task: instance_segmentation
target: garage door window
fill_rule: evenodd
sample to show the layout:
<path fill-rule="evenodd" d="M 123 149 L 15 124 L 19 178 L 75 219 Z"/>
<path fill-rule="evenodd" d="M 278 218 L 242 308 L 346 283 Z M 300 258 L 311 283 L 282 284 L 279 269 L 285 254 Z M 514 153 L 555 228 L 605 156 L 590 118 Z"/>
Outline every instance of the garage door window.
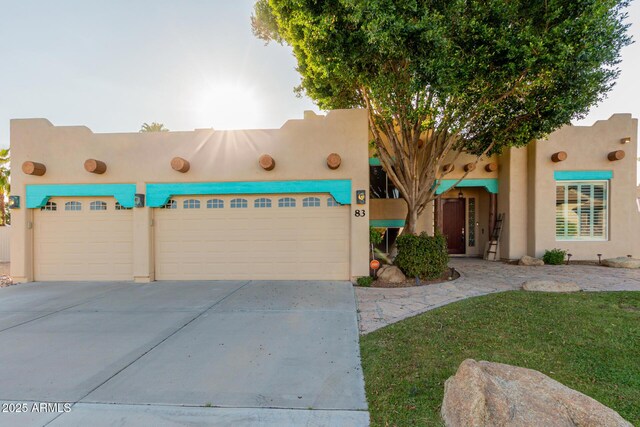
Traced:
<path fill-rule="evenodd" d="M 303 207 L 320 207 L 320 199 L 316 197 L 307 197 L 303 199 Z"/>
<path fill-rule="evenodd" d="M 327 200 L 327 206 L 329 207 L 340 206 L 338 202 L 332 197 L 329 197 Z"/>
<path fill-rule="evenodd" d="M 230 207 L 233 208 L 247 208 L 248 206 L 247 200 L 246 199 L 238 198 L 236 199 L 232 199 L 230 203 Z"/>
<path fill-rule="evenodd" d="M 161 207 L 161 209 L 177 209 L 177 203 L 175 200 L 171 200 L 171 198 L 166 204 Z"/>
<path fill-rule="evenodd" d="M 93 211 L 103 211 L 107 210 L 107 206 L 106 202 L 102 201 L 94 201 L 90 203 L 90 210 Z"/>
<path fill-rule="evenodd" d="M 254 201 L 254 207 L 257 208 L 270 208 L 272 207 L 272 203 L 271 199 L 265 198 L 259 198 Z"/>
<path fill-rule="evenodd" d="M 116 202 L 115 206 L 115 210 L 130 210 L 133 208 L 127 207 L 122 206 L 119 202 Z"/>
<path fill-rule="evenodd" d="M 78 201 L 71 201 L 65 203 L 65 211 L 80 211 L 82 206 L 80 202 Z"/>
<path fill-rule="evenodd" d="M 57 204 L 54 202 L 47 202 L 45 206 L 41 207 L 41 211 L 57 211 Z"/>
<path fill-rule="evenodd" d="M 210 209 L 220 209 L 224 208 L 224 201 L 220 199 L 211 199 L 207 201 L 207 208 Z"/>
<path fill-rule="evenodd" d="M 296 201 L 294 198 L 286 197 L 284 198 L 279 199 L 278 203 L 278 207 L 296 207 Z"/>
<path fill-rule="evenodd" d="M 183 202 L 183 208 L 186 209 L 199 209 L 200 207 L 200 201 L 195 199 L 188 199 Z"/>

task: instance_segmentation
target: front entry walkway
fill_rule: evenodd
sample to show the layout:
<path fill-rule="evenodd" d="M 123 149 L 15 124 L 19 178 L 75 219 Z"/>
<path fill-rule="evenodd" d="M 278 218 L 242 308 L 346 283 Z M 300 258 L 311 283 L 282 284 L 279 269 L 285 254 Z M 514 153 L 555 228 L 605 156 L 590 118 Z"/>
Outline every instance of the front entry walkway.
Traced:
<path fill-rule="evenodd" d="M 618 269 L 592 265 L 572 265 L 528 267 L 488 261 L 472 258 L 452 258 L 449 264 L 462 274 L 460 278 L 452 282 L 409 288 L 356 288 L 360 333 L 365 334 L 398 321 L 459 300 L 492 293 L 519 289 L 524 281 L 536 279 L 576 282 L 584 291 L 640 291 L 640 270 Z"/>

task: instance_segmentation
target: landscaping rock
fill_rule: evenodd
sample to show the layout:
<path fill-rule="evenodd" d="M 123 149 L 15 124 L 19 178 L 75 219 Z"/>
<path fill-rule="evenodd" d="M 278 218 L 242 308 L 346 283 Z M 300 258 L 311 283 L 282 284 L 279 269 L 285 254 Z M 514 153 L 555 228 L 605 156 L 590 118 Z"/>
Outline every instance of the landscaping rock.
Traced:
<path fill-rule="evenodd" d="M 640 268 L 640 259 L 631 258 L 627 257 L 616 257 L 618 258 L 606 259 L 601 262 L 606 266 L 617 268 L 624 268 L 635 269 Z"/>
<path fill-rule="evenodd" d="M 503 364 L 467 359 L 459 367 L 457 373 L 445 382 L 445 392 L 441 412 L 446 427 L 512 426 L 516 427 L 533 426 L 575 426 L 586 427 L 607 426 L 632 427 L 632 424 L 623 419 L 618 413 L 595 400 L 562 384 L 539 372 L 534 370 Z"/>
<path fill-rule="evenodd" d="M 406 281 L 406 277 L 398 267 L 394 266 L 387 266 L 386 268 L 378 273 L 378 279 L 389 283 L 401 283 Z"/>
<path fill-rule="evenodd" d="M 543 260 L 533 257 L 525 255 L 518 261 L 518 265 L 527 266 L 541 266 L 545 265 Z"/>
<path fill-rule="evenodd" d="M 539 292 L 556 292 L 560 293 L 577 292 L 582 290 L 575 282 L 560 282 L 549 280 L 529 280 L 531 281 L 524 282 L 522 286 L 522 290 L 526 291 Z"/>
<path fill-rule="evenodd" d="M 5 287 L 12 286 L 14 283 L 11 277 L 7 275 L 1 275 L 0 278 L 0 288 Z"/>

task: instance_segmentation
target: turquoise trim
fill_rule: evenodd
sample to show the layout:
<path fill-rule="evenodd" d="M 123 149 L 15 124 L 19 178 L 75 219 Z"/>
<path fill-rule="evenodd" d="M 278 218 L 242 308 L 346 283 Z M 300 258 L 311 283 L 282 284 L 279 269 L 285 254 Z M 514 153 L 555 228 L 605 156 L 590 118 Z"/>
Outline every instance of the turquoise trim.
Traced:
<path fill-rule="evenodd" d="M 381 166 L 381 162 L 379 158 L 369 158 L 369 165 L 372 166 Z"/>
<path fill-rule="evenodd" d="M 330 193 L 338 203 L 345 205 L 351 205 L 351 180 L 310 180 L 306 181 L 269 181 L 247 182 L 212 182 L 190 183 L 151 183 L 146 185 L 147 207 L 161 207 L 168 201 L 171 196 L 188 195 L 218 195 L 241 194 L 270 194 L 293 193 Z"/>
<path fill-rule="evenodd" d="M 436 191 L 436 194 L 441 194 L 447 191 L 455 185 L 456 188 L 473 187 L 484 187 L 489 193 L 498 194 L 498 179 L 494 178 L 488 178 L 486 179 L 464 179 L 458 183 L 458 180 L 454 179 L 446 179 L 439 181 L 439 185 Z"/>
<path fill-rule="evenodd" d="M 406 220 L 403 219 L 399 220 L 370 220 L 369 222 L 371 227 L 382 228 L 386 228 L 390 227 L 395 228 L 400 228 L 405 226 L 405 225 Z"/>
<path fill-rule="evenodd" d="M 136 184 L 48 184 L 44 185 L 26 185 L 26 208 L 39 208 L 45 205 L 51 197 L 83 197 L 87 196 L 100 197 L 108 196 L 115 197 L 120 204 L 124 207 L 130 208 L 134 207 L 134 203 L 136 188 Z"/>
<path fill-rule="evenodd" d="M 597 171 L 554 171 L 554 176 L 555 180 L 562 181 L 587 180 L 608 180 L 612 179 L 613 175 L 613 171 L 602 170 Z"/>

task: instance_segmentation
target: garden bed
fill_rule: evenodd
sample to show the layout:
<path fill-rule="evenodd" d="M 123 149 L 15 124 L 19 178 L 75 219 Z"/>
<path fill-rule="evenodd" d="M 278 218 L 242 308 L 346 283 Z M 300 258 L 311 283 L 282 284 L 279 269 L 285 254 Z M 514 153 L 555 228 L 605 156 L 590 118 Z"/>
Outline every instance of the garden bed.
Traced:
<path fill-rule="evenodd" d="M 419 280 L 416 284 L 416 279 L 412 278 L 400 283 L 391 283 L 383 281 L 379 279 L 375 280 L 369 287 L 382 288 L 403 288 L 410 287 L 423 286 L 435 284 L 452 281 L 460 277 L 460 275 L 455 269 L 451 268 L 445 271 L 439 278 L 431 280 Z"/>

